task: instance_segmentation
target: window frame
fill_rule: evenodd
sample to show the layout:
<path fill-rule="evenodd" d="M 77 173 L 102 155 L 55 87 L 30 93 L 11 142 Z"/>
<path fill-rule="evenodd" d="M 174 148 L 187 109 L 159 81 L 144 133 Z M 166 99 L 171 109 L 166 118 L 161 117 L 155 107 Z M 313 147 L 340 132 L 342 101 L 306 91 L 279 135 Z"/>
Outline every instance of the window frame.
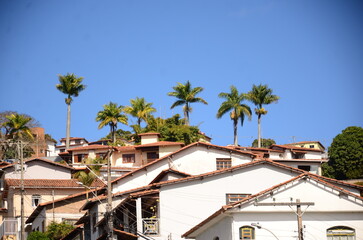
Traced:
<path fill-rule="evenodd" d="M 246 240 L 244 239 L 250 240 L 254 240 L 255 238 L 255 228 L 251 226 L 245 225 L 247 226 L 243 226 L 239 228 L 239 239 L 242 240 Z M 246 236 L 244 236 L 243 230 L 244 230 L 250 230 L 249 236 L 248 236 L 248 232 Z M 248 238 L 244 238 L 246 237 L 250 237 Z"/>
<path fill-rule="evenodd" d="M 35 208 L 41 203 L 41 195 L 39 194 L 33 194 L 32 197 L 32 207 Z"/>
<path fill-rule="evenodd" d="M 216 158 L 216 169 L 219 170 L 228 168 L 232 167 L 232 158 Z"/>
<path fill-rule="evenodd" d="M 242 200 L 247 197 L 251 195 L 252 194 L 240 193 L 226 193 L 226 204 L 229 204 L 237 202 Z"/>
<path fill-rule="evenodd" d="M 127 154 L 122 154 L 122 162 L 125 163 L 135 163 L 136 161 L 136 157 L 134 153 L 131 153 Z"/>

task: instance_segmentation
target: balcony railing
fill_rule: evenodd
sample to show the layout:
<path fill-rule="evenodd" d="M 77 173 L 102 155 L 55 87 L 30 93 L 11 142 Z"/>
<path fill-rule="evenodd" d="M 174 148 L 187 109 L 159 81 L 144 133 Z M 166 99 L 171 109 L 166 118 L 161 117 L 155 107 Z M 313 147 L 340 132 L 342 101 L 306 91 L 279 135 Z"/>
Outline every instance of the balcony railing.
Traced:
<path fill-rule="evenodd" d="M 158 235 L 159 233 L 159 219 L 157 218 L 144 218 L 142 219 L 143 223 L 143 234 L 148 235 Z"/>
<path fill-rule="evenodd" d="M 12 236 L 16 237 L 13 239 L 19 239 L 17 238 L 18 234 L 18 223 L 17 219 L 4 219 L 0 226 L 0 239 L 6 239 L 5 236 Z"/>

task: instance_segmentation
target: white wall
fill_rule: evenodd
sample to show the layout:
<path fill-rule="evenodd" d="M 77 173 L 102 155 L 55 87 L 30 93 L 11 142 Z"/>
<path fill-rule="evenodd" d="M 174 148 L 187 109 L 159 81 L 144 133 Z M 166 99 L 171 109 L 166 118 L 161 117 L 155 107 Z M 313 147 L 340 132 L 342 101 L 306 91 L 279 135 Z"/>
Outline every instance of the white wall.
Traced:
<path fill-rule="evenodd" d="M 185 150 L 176 154 L 170 158 L 161 160 L 147 167 L 147 169 L 138 171 L 120 180 L 113 184 L 113 192 L 119 192 L 142 186 L 148 185 L 160 172 L 169 168 L 170 167 L 176 170 L 194 175 L 214 171 L 216 170 L 216 158 L 232 158 L 232 165 L 237 165 L 249 162 L 252 160 L 249 156 L 233 154 L 229 152 L 212 148 L 207 148 L 203 146 L 194 146 Z"/>
<path fill-rule="evenodd" d="M 226 204 L 226 193 L 239 193 L 254 194 L 259 192 L 272 186 L 285 181 L 295 176 L 295 173 L 265 164 L 251 167 L 247 169 L 243 169 L 208 178 L 183 183 L 164 186 L 160 187 L 160 218 L 161 216 L 160 227 L 162 237 L 166 237 L 169 232 L 173 233 L 174 239 L 181 239 L 181 235 L 202 221 Z"/>
<path fill-rule="evenodd" d="M 202 233 L 198 236 L 198 240 L 213 240 L 217 237 L 221 240 L 232 240 L 232 231 L 233 233 L 232 224 L 232 218 L 230 217 L 226 217 L 214 225 L 206 231 Z M 235 238 L 235 240 L 239 240 L 239 238 Z"/>
<path fill-rule="evenodd" d="M 24 178 L 27 179 L 71 179 L 71 170 L 63 167 L 44 162 L 35 160 L 27 163 L 25 163 L 26 167 L 26 169 L 24 173 Z M 20 179 L 20 171 L 15 173 L 14 169 L 16 168 L 12 167 L 5 170 L 6 172 L 5 178 Z"/>
<path fill-rule="evenodd" d="M 349 196 L 339 196 L 338 192 L 317 182 L 308 180 L 309 181 L 300 180 L 300 181 L 281 188 L 278 192 L 271 196 L 269 195 L 259 198 L 258 202 L 267 203 L 271 203 L 275 199 L 276 202 L 289 202 L 292 197 L 294 203 L 298 198 L 302 202 L 314 202 L 313 206 L 302 206 L 301 209 L 304 213 L 302 220 L 304 227 L 304 240 L 326 239 L 326 233 L 327 229 L 335 226 L 346 226 L 355 229 L 356 233 L 356 239 L 363 239 L 363 201 Z M 281 240 L 295 239 L 297 236 L 297 217 L 295 213 L 296 206 L 292 206 L 291 210 L 289 206 L 255 206 L 253 203 L 243 204 L 240 209 L 238 208 L 232 209 L 228 215 L 233 215 L 234 223 L 232 224 L 234 239 L 239 239 L 239 233 L 238 231 L 241 226 L 250 225 L 258 222 L 261 226 L 270 230 Z M 256 239 L 275 239 L 272 234 L 263 229 L 255 229 Z M 204 240 L 209 233 L 214 231 L 214 226 L 210 226 L 195 239 L 200 240 Z M 227 228 L 228 223 L 224 223 L 225 227 Z"/>

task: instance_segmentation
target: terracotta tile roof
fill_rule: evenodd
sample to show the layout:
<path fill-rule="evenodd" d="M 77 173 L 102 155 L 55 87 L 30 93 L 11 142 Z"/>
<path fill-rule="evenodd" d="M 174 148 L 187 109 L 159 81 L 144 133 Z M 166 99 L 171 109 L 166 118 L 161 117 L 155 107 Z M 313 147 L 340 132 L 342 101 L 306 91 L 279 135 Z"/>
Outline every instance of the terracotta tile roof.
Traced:
<path fill-rule="evenodd" d="M 304 173 L 302 174 L 297 176 L 289 180 L 282 183 L 276 185 L 270 188 L 264 190 L 258 193 L 245 198 L 237 202 L 227 205 L 222 206 L 222 207 L 213 214 L 191 229 L 182 235 L 183 238 L 187 238 L 188 236 L 189 235 L 202 227 L 213 219 L 222 214 L 228 210 L 239 206 L 245 203 L 247 203 L 253 201 L 259 197 L 277 190 L 281 188 L 281 187 L 290 183 L 304 179 L 311 179 L 317 182 L 331 188 L 343 193 L 351 196 L 362 201 L 361 204 L 363 204 L 363 197 L 357 195 L 352 193 L 351 192 L 324 181 L 319 178 L 318 178 L 313 174 L 308 173 Z"/>
<path fill-rule="evenodd" d="M 150 182 L 150 184 L 158 182 L 160 182 L 161 179 L 169 173 L 173 173 L 182 177 L 187 177 L 191 176 L 190 174 L 186 173 L 176 170 L 175 170 L 171 168 L 169 168 L 169 169 L 161 171 L 161 173 L 157 176 Z"/>
<path fill-rule="evenodd" d="M 328 160 L 330 159 L 323 158 L 321 159 L 268 159 L 276 162 L 319 162 L 321 163 L 330 161 Z"/>
<path fill-rule="evenodd" d="M 83 146 L 79 147 L 73 148 L 68 149 L 68 152 L 78 151 L 87 150 L 100 150 L 98 149 L 106 150 L 114 148 L 114 147 L 107 145 L 94 144 L 94 145 Z"/>
<path fill-rule="evenodd" d="M 60 198 L 53 201 L 43 202 L 45 203 L 40 203 L 28 218 L 26 221 L 26 223 L 31 223 L 39 214 L 42 210 L 42 209 L 46 207 L 53 206 L 54 203 L 59 203 L 64 201 L 68 202 L 73 199 L 78 197 L 85 196 L 86 198 L 87 193 L 91 193 L 92 191 L 90 190 L 86 190 L 88 191 L 85 191 L 70 195 L 66 197 Z M 99 193 L 104 191 L 104 189 L 102 188 L 98 188 L 93 190 L 93 192 L 95 192 Z"/>
<path fill-rule="evenodd" d="M 34 159 L 29 159 L 24 161 L 24 163 L 27 163 L 35 161 L 39 161 L 44 162 L 61 167 L 66 168 L 71 170 L 75 170 L 74 168 L 64 164 L 59 163 L 45 159 L 41 158 L 32 158 Z M 16 163 L 12 163 L 14 164 L 11 164 L 1 167 L 1 169 L 6 169 L 12 167 L 16 165 Z"/>
<path fill-rule="evenodd" d="M 273 146 L 272 144 L 270 148 L 274 148 L 274 147 L 286 149 L 295 150 L 299 151 L 299 150 L 303 151 L 318 152 L 323 152 L 322 150 L 318 149 L 309 148 L 305 148 L 289 145 L 280 145 L 274 144 Z"/>
<path fill-rule="evenodd" d="M 292 145 L 305 144 L 314 143 L 318 143 L 324 150 L 325 148 L 325 146 L 324 145 L 319 142 L 321 141 L 302 141 L 298 142 L 286 144 L 284 145 Z"/>
<path fill-rule="evenodd" d="M 124 231 L 114 228 L 113 230 L 115 234 L 116 233 L 119 236 L 123 238 L 121 239 L 128 240 L 137 240 L 138 238 L 137 236 L 131 233 Z"/>
<path fill-rule="evenodd" d="M 24 187 L 27 188 L 80 188 L 84 188 L 83 186 L 77 183 L 79 181 L 76 179 L 25 179 L 23 180 L 24 184 Z M 5 183 L 8 187 L 12 187 L 19 188 L 21 183 L 21 179 L 5 179 Z M 103 187 L 104 185 L 101 181 L 96 178 L 92 185 L 90 186 L 91 188 L 96 187 Z"/>
<path fill-rule="evenodd" d="M 142 170 L 147 169 L 147 167 L 148 167 L 168 158 L 180 153 L 181 152 L 192 147 L 197 146 L 203 146 L 207 148 L 213 148 L 225 151 L 232 152 L 239 154 L 242 154 L 251 156 L 251 157 L 256 159 L 257 155 L 250 152 L 242 151 L 225 147 L 224 147 L 203 142 L 196 142 L 191 144 L 190 144 L 176 151 L 154 161 L 147 164 L 118 178 L 112 181 L 112 183 L 114 183 L 122 179 L 126 178 L 126 177 L 135 173 Z"/>
<path fill-rule="evenodd" d="M 145 147 L 153 147 L 160 146 L 158 147 L 163 146 L 184 146 L 184 143 L 178 142 L 161 141 L 159 141 L 157 142 L 151 143 L 139 145 L 134 145 L 135 149 L 137 149 Z"/>
<path fill-rule="evenodd" d="M 121 152 L 134 151 L 135 151 L 135 147 L 133 146 L 117 146 L 119 147 L 115 147 L 117 151 Z"/>
<path fill-rule="evenodd" d="M 245 151 L 260 152 L 275 152 L 282 153 L 285 151 L 273 149 L 267 148 L 262 148 L 250 147 L 234 146 L 227 146 L 227 147 L 241 150 Z"/>
<path fill-rule="evenodd" d="M 79 137 L 70 137 L 70 140 L 86 140 L 84 141 L 88 142 L 85 138 Z M 65 138 L 61 138 L 60 141 L 64 140 L 62 141 L 64 141 L 67 139 Z"/>

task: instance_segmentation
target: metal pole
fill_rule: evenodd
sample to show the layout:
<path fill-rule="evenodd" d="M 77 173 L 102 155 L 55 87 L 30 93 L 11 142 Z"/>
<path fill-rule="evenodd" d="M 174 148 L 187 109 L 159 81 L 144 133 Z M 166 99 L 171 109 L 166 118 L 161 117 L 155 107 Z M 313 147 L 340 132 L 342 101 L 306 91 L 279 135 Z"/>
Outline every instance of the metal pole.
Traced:
<path fill-rule="evenodd" d="M 23 151 L 23 145 L 21 140 L 20 142 L 19 140 L 18 145 L 20 149 L 20 154 L 21 180 L 21 240 L 25 240 L 25 234 L 24 229 L 25 231 L 24 222 L 24 168 Z"/>
<path fill-rule="evenodd" d="M 112 240 L 114 239 L 113 232 L 113 222 L 112 203 L 112 194 L 111 175 L 111 160 L 110 155 L 112 154 L 112 150 L 113 149 L 109 150 L 107 157 L 107 193 L 107 206 L 106 211 L 107 209 L 108 230 L 108 239 Z"/>

